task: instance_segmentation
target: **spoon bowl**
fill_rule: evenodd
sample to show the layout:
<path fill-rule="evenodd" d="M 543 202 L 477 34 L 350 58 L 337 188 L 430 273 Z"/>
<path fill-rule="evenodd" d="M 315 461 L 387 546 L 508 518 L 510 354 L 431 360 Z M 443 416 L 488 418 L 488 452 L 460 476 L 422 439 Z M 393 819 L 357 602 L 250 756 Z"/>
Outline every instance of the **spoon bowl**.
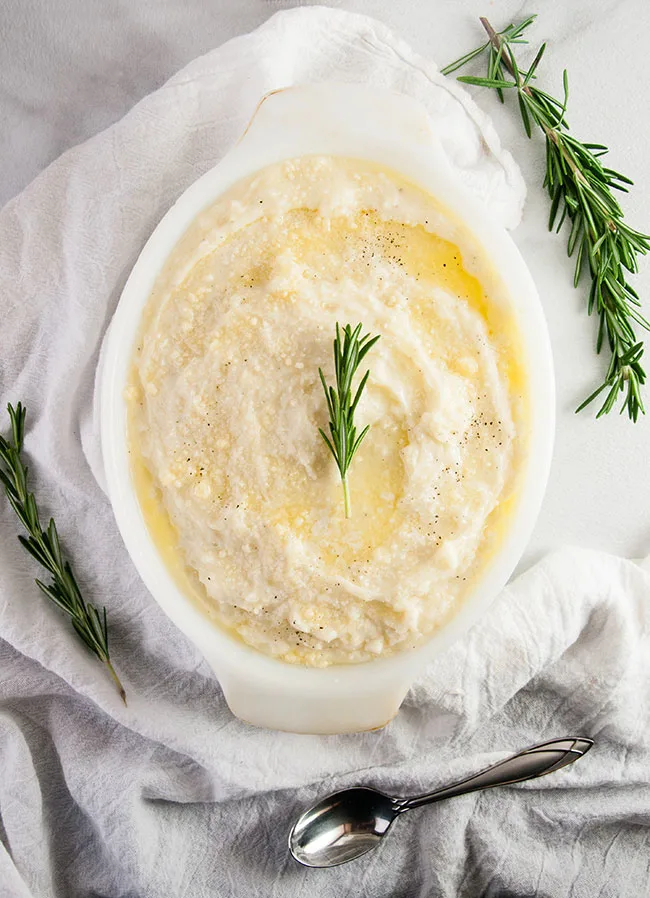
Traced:
<path fill-rule="evenodd" d="M 361 856 L 375 847 L 386 833 L 399 812 L 398 801 L 383 793 L 370 788 L 358 787 L 344 790 L 332 794 L 315 805 L 302 815 L 293 827 L 290 836 L 290 848 L 295 859 L 305 866 L 318 867 L 335 866 Z"/>

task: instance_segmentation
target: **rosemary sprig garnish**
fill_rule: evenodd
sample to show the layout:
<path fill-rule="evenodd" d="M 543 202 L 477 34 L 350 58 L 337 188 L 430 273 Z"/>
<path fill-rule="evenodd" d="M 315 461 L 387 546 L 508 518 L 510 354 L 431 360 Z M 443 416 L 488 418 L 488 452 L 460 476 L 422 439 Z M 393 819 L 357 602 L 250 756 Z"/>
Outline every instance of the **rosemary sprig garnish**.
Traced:
<path fill-rule="evenodd" d="M 360 322 L 353 331 L 349 324 L 343 328 L 343 339 L 341 339 L 341 329 L 336 322 L 336 334 L 334 342 L 334 356 L 336 388 L 327 385 L 322 369 L 318 369 L 322 385 L 326 396 L 330 419 L 329 423 L 330 437 L 319 427 L 319 432 L 334 457 L 339 470 L 343 488 L 345 515 L 346 519 L 351 516 L 351 506 L 348 482 L 348 469 L 356 452 L 367 433 L 370 425 L 366 426 L 357 437 L 354 421 L 354 414 L 370 373 L 366 371 L 352 399 L 352 380 L 359 365 L 367 353 L 379 339 L 379 335 L 372 337 L 368 334 L 361 337 L 362 324 Z"/>
<path fill-rule="evenodd" d="M 559 231 L 565 222 L 570 226 L 567 249 L 569 257 L 576 254 L 574 286 L 578 284 L 585 269 L 591 279 L 587 308 L 588 314 L 596 312 L 599 318 L 596 346 L 598 354 L 606 343 L 610 351 L 610 361 L 602 384 L 587 397 L 577 410 L 582 410 L 604 391 L 606 395 L 596 417 L 611 412 L 621 391 L 625 394 L 621 408 L 633 422 L 645 411 L 641 392 L 646 376 L 641 363 L 644 347 L 635 330 L 636 325 L 650 331 L 650 324 L 639 310 L 639 297 L 627 280 L 626 272 L 637 273 L 639 256 L 650 250 L 650 238 L 628 226 L 612 190 L 626 191 L 631 179 L 601 164 L 600 158 L 609 151 L 601 144 L 581 142 L 570 133 L 566 118 L 568 79 L 566 69 L 563 75 L 563 101 L 558 100 L 534 85 L 537 69 L 547 46 L 543 43 L 527 71 L 519 68 L 512 46 L 528 42 L 522 36 L 536 17 L 531 16 L 517 26 L 511 25 L 497 34 L 485 17 L 480 19 L 489 41 L 442 69 L 442 74 L 450 74 L 486 51 L 488 55 L 487 78 L 465 76 L 458 79 L 463 82 L 495 89 L 502 103 L 504 89 L 515 89 L 525 131 L 531 138 L 533 123 L 545 134 L 546 172 L 544 183 L 551 200 L 549 228 Z"/>
<path fill-rule="evenodd" d="M 45 595 L 69 616 L 73 627 L 85 644 L 107 667 L 125 704 L 127 695 L 110 660 L 107 624 L 106 608 L 100 613 L 91 603 L 86 603 L 82 597 L 70 564 L 62 553 L 55 523 L 51 518 L 46 531 L 42 528 L 34 495 L 28 489 L 28 470 L 21 458 L 24 437 L 26 410 L 19 401 L 15 409 L 9 403 L 8 408 L 12 434 L 9 440 L 0 435 L 0 480 L 4 486 L 9 502 L 27 532 L 28 536 L 19 535 L 18 539 L 26 550 L 49 572 L 52 578 L 51 583 L 47 585 L 37 578 L 35 582 Z"/>

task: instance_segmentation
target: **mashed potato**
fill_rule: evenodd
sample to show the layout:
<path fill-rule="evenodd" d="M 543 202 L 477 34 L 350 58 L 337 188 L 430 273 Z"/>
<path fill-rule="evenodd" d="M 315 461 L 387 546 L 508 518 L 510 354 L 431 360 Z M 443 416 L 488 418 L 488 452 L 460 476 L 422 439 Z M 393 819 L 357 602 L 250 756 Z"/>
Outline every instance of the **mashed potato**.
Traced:
<path fill-rule="evenodd" d="M 143 319 L 129 392 L 131 452 L 148 468 L 160 502 L 159 513 L 169 516 L 184 563 L 198 581 L 204 610 L 256 649 L 290 662 L 316 666 L 363 661 L 413 646 L 440 626 L 457 609 L 487 554 L 490 517 L 510 488 L 514 467 L 516 342 L 504 298 L 487 294 L 476 276 L 482 263 L 466 248 L 468 237 L 425 192 L 394 174 L 368 163 L 329 157 L 303 157 L 269 167 L 233 188 L 200 216 L 178 246 L 158 280 Z M 371 375 L 355 415 L 359 429 L 372 425 L 350 468 L 353 517 L 345 519 L 339 472 L 317 429 L 327 429 L 328 416 L 318 368 L 334 383 L 332 343 L 336 321 L 382 336 L 358 371 L 356 383 L 368 367 Z"/>

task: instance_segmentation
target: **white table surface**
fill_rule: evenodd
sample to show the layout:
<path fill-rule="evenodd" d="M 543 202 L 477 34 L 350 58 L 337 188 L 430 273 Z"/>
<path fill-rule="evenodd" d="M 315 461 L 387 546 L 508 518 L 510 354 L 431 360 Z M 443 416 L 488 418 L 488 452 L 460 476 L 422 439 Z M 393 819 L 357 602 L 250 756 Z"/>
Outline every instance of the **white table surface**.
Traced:
<path fill-rule="evenodd" d="M 277 10 L 302 4 L 281 0 L 47 0 L 2 0 L 0 7 L 0 158 L 0 204 L 11 198 L 60 153 L 105 128 L 194 57 L 257 25 Z M 488 92 L 476 90 L 477 101 L 492 114 L 504 142 L 520 164 L 530 189 L 523 222 L 513 235 L 538 284 L 549 324 L 556 362 L 558 423 L 553 468 L 544 505 L 524 563 L 567 542 L 637 557 L 650 551 L 650 414 L 635 426 L 617 414 L 596 422 L 590 412 L 574 415 L 575 406 L 598 383 L 606 362 L 594 356 L 595 323 L 585 315 L 586 289 L 572 289 L 572 265 L 565 255 L 566 235 L 550 236 L 546 229 L 548 202 L 541 188 L 543 147 L 539 140 L 530 143 L 523 135 L 513 106 L 503 110 Z M 376 16 L 442 66 L 483 39 L 477 16 L 486 15 L 499 27 L 537 11 L 540 15 L 531 39 L 550 43 L 540 70 L 540 84 L 560 92 L 562 66 L 569 69 L 571 92 L 569 119 L 578 136 L 613 147 L 610 164 L 638 182 L 625 204 L 631 224 L 650 229 L 650 114 L 647 110 L 647 36 L 650 32 L 649 0 L 542 0 L 535 3 L 498 0 L 335 0 L 327 5 Z M 634 281 L 650 313 L 650 258 Z"/>

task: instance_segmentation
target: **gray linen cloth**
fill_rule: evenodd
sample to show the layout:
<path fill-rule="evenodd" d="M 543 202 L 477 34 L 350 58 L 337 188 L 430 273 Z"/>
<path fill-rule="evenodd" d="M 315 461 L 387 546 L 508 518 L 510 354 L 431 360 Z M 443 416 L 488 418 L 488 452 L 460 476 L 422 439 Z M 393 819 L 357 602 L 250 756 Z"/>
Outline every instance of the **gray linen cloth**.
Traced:
<path fill-rule="evenodd" d="M 86 596 L 108 608 L 113 658 L 128 691 L 129 707 L 123 707 L 103 669 L 85 650 L 58 611 L 45 601 L 32 582 L 37 568 L 16 542 L 17 522 L 4 500 L 0 504 L 0 898 L 98 896 L 113 898 L 328 896 L 626 896 L 649 895 L 650 823 L 650 576 L 641 566 L 601 554 L 568 549 L 547 559 L 504 591 L 482 624 L 433 664 L 413 689 L 396 719 L 380 732 L 340 737 L 295 736 L 251 728 L 232 717 L 210 668 L 149 597 L 129 561 L 102 490 L 101 458 L 93 416 L 93 381 L 101 340 L 130 268 L 157 221 L 183 189 L 219 159 L 240 133 L 264 91 L 295 82 L 328 78 L 386 84 L 425 102 L 456 172 L 505 226 L 516 226 L 525 194 L 520 174 L 484 117 L 461 91 L 377 22 L 361 17 L 315 7 L 278 14 L 254 34 L 236 40 L 191 64 L 108 131 L 64 155 L 0 213 L 0 402 L 25 400 L 29 411 L 27 443 L 33 479 L 43 510 L 54 515 Z M 352 864 L 328 871 L 300 869 L 288 856 L 285 837 L 294 815 L 324 792 L 360 781 L 403 794 L 442 785 L 540 739 L 567 734 L 591 735 L 598 744 L 586 758 L 567 770 L 532 783 L 462 798 L 405 815 L 380 850 Z"/>

